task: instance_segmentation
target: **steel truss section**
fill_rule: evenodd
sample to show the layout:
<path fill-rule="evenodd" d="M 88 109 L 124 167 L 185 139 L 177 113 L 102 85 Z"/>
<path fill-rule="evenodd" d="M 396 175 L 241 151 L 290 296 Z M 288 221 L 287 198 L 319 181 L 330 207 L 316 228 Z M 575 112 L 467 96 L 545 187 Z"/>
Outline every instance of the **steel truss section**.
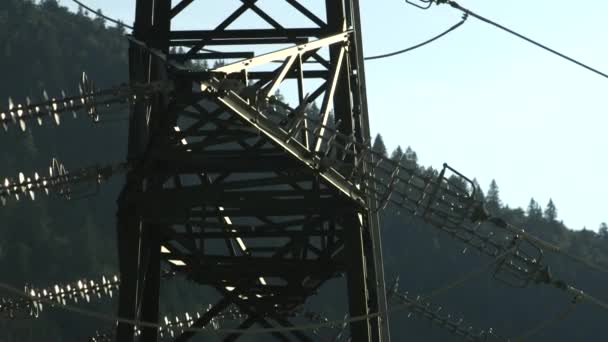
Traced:
<path fill-rule="evenodd" d="M 345 273 L 350 317 L 387 310 L 375 201 L 368 195 L 371 184 L 357 181 L 348 175 L 372 173 L 364 158 L 357 158 L 359 144 L 369 145 L 370 137 L 366 104 L 358 0 L 325 1 L 322 15 L 296 0 L 284 1 L 312 26 L 288 29 L 280 23 L 287 19 L 270 15 L 254 0 L 233 1 L 240 5 L 211 30 L 171 30 L 181 13 L 193 6 L 194 0 L 183 0 L 172 6 L 171 0 L 137 0 L 135 27 L 130 52 L 130 77 L 132 84 L 171 83 L 142 102 L 133 102 L 129 138 L 129 171 L 126 185 L 120 195 L 117 227 L 121 278 L 119 316 L 154 323 L 159 322 L 160 267 L 169 267 L 201 285 L 214 288 L 223 299 L 195 322 L 194 327 L 205 327 L 229 306 L 235 304 L 246 317 L 238 327 L 289 327 L 308 298 L 318 292 L 327 280 Z M 387 321 L 375 318 L 352 323 L 350 328 L 353 342 L 389 341 Z M 351 151 L 340 156 L 340 166 L 324 165 L 322 156 L 331 152 L 326 127 L 333 127 L 358 144 L 349 144 Z M 272 104 L 276 92 L 295 80 L 295 110 L 281 112 Z M 230 29 L 231 25 L 247 12 L 257 14 L 270 28 Z M 271 334 L 277 341 L 315 341 L 309 331 Z M 195 60 L 231 60 L 245 58 L 210 70 L 189 69 Z M 118 324 L 116 337 L 119 342 L 136 341 L 134 326 Z M 317 128 L 308 127 L 311 103 L 320 101 Z M 159 332 L 155 328 L 142 328 L 139 341 L 157 341 Z M 186 331 L 175 341 L 189 341 L 195 334 Z M 224 341 L 238 340 L 241 334 L 223 336 Z M 263 46 L 276 52 L 257 54 Z M 245 50 L 235 52 L 235 45 Z"/>

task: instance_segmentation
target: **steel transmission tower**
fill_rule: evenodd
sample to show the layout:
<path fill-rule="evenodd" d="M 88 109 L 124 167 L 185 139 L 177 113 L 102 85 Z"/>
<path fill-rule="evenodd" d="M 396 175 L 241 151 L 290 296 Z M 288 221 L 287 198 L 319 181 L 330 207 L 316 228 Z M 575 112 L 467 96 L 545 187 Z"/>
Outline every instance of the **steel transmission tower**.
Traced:
<path fill-rule="evenodd" d="M 147 322 L 159 322 L 160 267 L 169 267 L 193 281 L 216 289 L 222 298 L 192 326 L 203 327 L 233 304 L 247 317 L 239 328 L 292 326 L 291 318 L 310 296 L 314 295 L 327 280 L 345 273 L 350 317 L 359 316 L 386 310 L 382 255 L 374 200 L 365 193 L 370 184 L 356 182 L 351 175 L 371 172 L 366 159 L 357 157 L 359 146 L 370 144 L 358 0 L 329 0 L 316 2 L 317 8 L 309 8 L 295 0 L 282 1 L 301 19 L 271 15 L 267 7 L 279 4 L 269 1 L 264 10 L 257 0 L 234 1 L 236 10 L 209 20 L 220 24 L 209 29 L 174 30 L 183 14 L 194 9 L 197 1 L 137 0 L 136 15 L 130 54 L 130 84 L 160 84 L 160 90 L 145 101 L 133 101 L 130 121 L 128 159 L 131 166 L 120 200 L 117 225 L 121 281 L 119 305 L 119 316 Z M 353 342 L 388 341 L 388 324 L 382 317 L 350 323 Z M 231 28 L 244 14 L 254 14 L 266 24 L 265 28 Z M 306 331 L 271 334 L 280 341 L 313 341 Z M 121 323 L 116 330 L 118 342 L 135 341 L 134 326 Z M 209 70 L 188 67 L 202 60 L 225 60 L 226 64 Z M 158 329 L 143 327 L 139 341 L 157 341 Z M 330 139 L 339 140 L 348 135 L 353 141 L 343 141 L 348 153 L 333 149 Z M 287 96 L 298 105 L 291 108 L 272 95 L 279 89 Z M 313 128 L 309 106 L 317 100 L 321 106 Z M 195 333 L 185 332 L 175 341 L 188 341 Z M 216 2 L 205 6 L 228 8 L 232 3 Z M 290 28 L 283 26 L 295 22 L 308 23 L 305 27 Z M 342 134 L 330 136 L 324 127 L 332 127 Z M 235 341 L 240 334 L 225 335 L 224 341 Z M 324 162 L 329 155 L 336 163 L 329 165 Z"/>

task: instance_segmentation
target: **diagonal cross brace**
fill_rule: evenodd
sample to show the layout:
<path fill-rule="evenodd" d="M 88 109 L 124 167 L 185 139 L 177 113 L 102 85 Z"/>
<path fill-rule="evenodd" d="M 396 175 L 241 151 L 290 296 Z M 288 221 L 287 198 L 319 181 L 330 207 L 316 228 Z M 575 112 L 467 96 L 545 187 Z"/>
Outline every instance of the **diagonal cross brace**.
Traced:
<path fill-rule="evenodd" d="M 253 67 L 265 64 L 270 63 L 276 60 L 283 60 L 290 57 L 299 55 L 312 51 L 339 43 L 345 43 L 347 42 L 352 31 L 346 31 L 331 36 L 291 47 L 268 53 L 249 59 L 233 63 L 215 69 L 212 71 L 230 74 L 248 70 Z"/>
<path fill-rule="evenodd" d="M 305 164 L 310 168 L 319 172 L 320 176 L 350 198 L 362 206 L 365 206 L 366 201 L 364 195 L 356 185 L 350 182 L 334 168 L 330 167 L 322 167 L 320 158 L 314 155 L 303 145 L 299 142 L 291 138 L 290 134 L 282 128 L 275 124 L 270 118 L 253 107 L 234 92 L 230 91 L 223 94 L 215 93 L 214 96 L 218 103 L 251 124 L 276 144 Z M 208 91 L 212 91 L 220 86 L 219 81 L 215 80 L 207 82 L 202 82 L 203 88 Z"/>

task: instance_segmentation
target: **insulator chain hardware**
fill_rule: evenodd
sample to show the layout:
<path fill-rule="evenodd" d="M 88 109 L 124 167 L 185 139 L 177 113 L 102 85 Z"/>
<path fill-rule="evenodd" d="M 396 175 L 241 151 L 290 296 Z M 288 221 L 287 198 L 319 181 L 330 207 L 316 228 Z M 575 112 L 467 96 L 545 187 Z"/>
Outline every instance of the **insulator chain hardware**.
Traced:
<path fill-rule="evenodd" d="M 41 126 L 47 117 L 57 125 L 61 123 L 62 113 L 71 112 L 75 119 L 78 111 L 82 111 L 95 123 L 100 122 L 100 112 L 107 109 L 116 104 L 132 104 L 138 101 L 147 101 L 155 94 L 173 89 L 170 82 L 156 82 L 148 84 L 136 84 L 130 85 L 124 84 L 99 91 L 93 83 L 84 72 L 78 86 L 80 95 L 68 96 L 62 90 L 59 98 L 49 98 L 47 91 L 43 91 L 43 98 L 41 102 L 33 103 L 30 98 L 26 98 L 25 104 L 16 104 L 11 97 L 8 101 L 8 108 L 0 108 L 0 122 L 6 132 L 11 124 L 17 124 L 24 132 L 27 127 L 27 122 L 35 120 Z"/>
<path fill-rule="evenodd" d="M 74 190 L 72 186 L 88 183 L 92 183 L 95 187 L 97 192 L 101 183 L 117 173 L 124 172 L 127 168 L 127 164 L 122 163 L 106 166 L 95 166 L 79 169 L 73 172 L 68 172 L 63 164 L 56 159 L 53 159 L 49 167 L 48 176 L 43 176 L 36 172 L 30 177 L 26 177 L 21 171 L 16 179 L 6 177 L 0 185 L 0 201 L 4 206 L 8 199 L 13 197 L 18 201 L 23 197 L 28 197 L 34 201 L 39 193 L 44 193 L 47 195 L 54 193 L 69 199 L 85 196 L 85 193 Z"/>
<path fill-rule="evenodd" d="M 161 320 L 163 324 L 159 331 L 160 338 L 174 338 L 184 332 L 185 329 L 192 327 L 196 320 L 200 319 L 204 313 L 199 312 L 189 313 L 187 312 L 181 315 L 171 317 L 166 315 Z M 225 321 L 242 321 L 248 317 L 241 313 L 235 305 L 229 307 L 220 314 L 214 317 L 209 324 L 214 329 L 221 329 Z M 94 336 L 89 338 L 89 342 L 111 342 L 115 340 L 115 329 L 108 329 L 104 331 L 97 331 Z M 324 315 L 308 311 L 303 314 L 304 317 L 313 322 L 324 323 L 329 321 Z M 344 324 L 341 328 L 334 328 L 340 331 L 334 340 L 336 342 L 341 335 L 347 330 L 348 324 Z M 134 330 L 135 336 L 141 336 L 141 329 L 136 326 Z M 209 310 L 213 307 L 209 305 L 204 312 Z M 314 333 L 317 334 L 316 330 Z"/>
<path fill-rule="evenodd" d="M 390 205 L 400 212 L 404 211 L 408 214 L 422 219 L 433 226 L 451 235 L 475 250 L 494 258 L 506 254 L 497 265 L 495 272 L 496 278 L 512 286 L 524 287 L 533 282 L 547 282 L 548 270 L 542 264 L 542 249 L 532 240 L 512 229 L 507 229 L 487 213 L 482 200 L 478 196 L 479 190 L 473 181 L 446 164 L 439 173 L 420 169 L 412 157 L 404 154 L 400 160 L 392 160 L 371 149 L 370 144 L 356 141 L 352 135 L 343 134 L 336 129 L 339 125 L 330 126 L 308 116 L 296 115 L 298 111 L 270 97 L 271 106 L 267 107 L 264 113 L 257 114 L 267 117 L 277 125 L 276 129 L 288 132 L 289 140 L 295 144 L 301 144 L 301 140 L 308 136 L 321 141 L 319 150 L 309 152 L 319 172 L 332 168 L 339 172 L 351 186 L 350 192 L 375 199 L 376 205 L 367 209 L 377 211 Z M 275 108 L 285 108 L 290 114 L 286 116 Z"/>
<path fill-rule="evenodd" d="M 193 325 L 204 313 L 198 312 L 190 313 L 186 312 L 185 314 L 174 316 L 164 316 L 161 321 L 162 325 L 159 331 L 160 338 L 173 338 L 183 333 L 185 329 L 192 327 Z M 220 329 L 225 321 L 232 321 L 246 319 L 245 315 L 241 314 L 236 306 L 230 306 L 220 314 L 214 317 L 209 324 L 214 329 Z M 110 342 L 115 340 L 115 329 L 108 329 L 104 331 L 97 331 L 89 340 L 89 342 Z M 135 336 L 141 336 L 141 329 L 135 325 Z M 212 305 L 208 305 L 207 310 L 211 309 Z"/>
<path fill-rule="evenodd" d="M 77 303 L 80 301 L 90 302 L 93 298 L 112 297 L 114 292 L 118 290 L 119 278 L 115 276 L 108 278 L 104 276 L 100 281 L 96 281 L 83 279 L 71 284 L 63 285 L 55 285 L 51 287 L 43 289 L 36 289 L 26 286 L 24 291 L 31 297 L 9 298 L 0 298 L 0 314 L 12 319 L 38 317 L 43 310 L 43 306 L 49 301 L 56 302 L 56 305 L 65 305 L 69 303 Z"/>
<path fill-rule="evenodd" d="M 349 324 L 346 322 L 349 318 L 348 314 L 344 316 L 344 322 L 339 325 L 332 325 L 325 327 L 333 329 L 335 333 L 329 341 L 340 341 L 343 337 L 347 336 L 347 332 L 349 328 Z M 307 311 L 302 314 L 305 318 L 312 322 L 322 324 L 327 324 L 330 320 L 326 316 L 321 313 L 314 312 L 310 311 Z M 320 328 L 316 328 L 311 331 L 316 335 L 320 337 L 321 333 Z"/>
<path fill-rule="evenodd" d="M 187 312 L 180 317 L 175 315 L 173 319 L 168 316 L 163 317 L 164 326 L 160 329 L 159 334 L 161 337 L 170 337 L 172 338 L 184 332 L 184 328 L 189 328 L 205 313 L 196 312 L 192 314 Z M 216 316 L 211 320 L 210 325 L 215 329 L 220 329 L 223 321 L 231 320 L 232 321 L 245 319 L 247 317 L 241 313 L 236 306 L 230 306 L 220 314 Z M 209 304 L 205 312 L 213 308 Z"/>
<path fill-rule="evenodd" d="M 433 305 L 429 302 L 424 300 L 421 296 L 411 297 L 406 293 L 395 292 L 393 296 L 402 304 L 407 305 L 409 313 L 408 317 L 414 315 L 428 320 L 433 323 L 462 338 L 463 340 L 473 342 L 493 342 L 495 341 L 508 342 L 509 340 L 496 334 L 492 328 L 485 330 L 476 330 L 472 327 L 465 324 L 462 318 L 457 319 L 448 314 L 442 312 L 442 307 Z"/>
<path fill-rule="evenodd" d="M 294 109 L 274 97 L 267 97 L 269 106 L 261 108 L 250 105 L 245 94 L 233 89 L 224 93 L 216 91 L 221 83 L 217 78 L 203 82 L 203 91 L 220 102 L 233 107 L 242 116 L 316 171 L 323 175 L 361 206 L 363 210 L 376 212 L 390 205 L 398 211 L 421 219 L 466 244 L 471 248 L 498 260 L 494 274 L 495 278 L 511 286 L 524 287 L 533 282 L 556 285 L 547 267 L 542 264 L 543 250 L 540 244 L 523 231 L 502 223 L 489 215 L 478 195 L 478 186 L 471 180 L 445 163 L 440 172 L 419 168 L 414 159 L 405 153 L 400 160 L 393 160 L 372 149 L 370 142 L 358 140 L 353 135 L 340 132 L 340 124 L 332 124 L 305 114 L 306 102 Z"/>
<path fill-rule="evenodd" d="M 406 308 L 409 312 L 408 317 L 413 315 L 425 318 L 431 322 L 445 328 L 450 332 L 463 338 L 463 340 L 473 342 L 509 342 L 509 340 L 499 335 L 491 328 L 487 330 L 476 330 L 465 324 L 463 319 L 454 319 L 451 314 L 442 313 L 442 307 L 435 306 L 422 296 L 411 297 L 406 293 L 399 292 L 399 275 L 392 282 L 392 283 L 387 289 L 387 300 L 393 299 Z"/>

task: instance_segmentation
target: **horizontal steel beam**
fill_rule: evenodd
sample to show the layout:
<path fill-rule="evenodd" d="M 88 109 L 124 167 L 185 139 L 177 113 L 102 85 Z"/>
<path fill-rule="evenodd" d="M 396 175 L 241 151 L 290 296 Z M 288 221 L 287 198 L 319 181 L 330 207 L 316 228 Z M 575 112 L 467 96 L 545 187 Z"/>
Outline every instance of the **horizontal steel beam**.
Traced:
<path fill-rule="evenodd" d="M 169 32 L 169 40 L 195 40 L 232 39 L 265 38 L 304 38 L 319 37 L 327 33 L 327 31 L 319 28 L 290 28 L 285 30 L 271 29 L 241 29 L 219 30 L 179 30 Z"/>
<path fill-rule="evenodd" d="M 256 38 L 226 39 L 213 39 L 206 41 L 204 45 L 206 46 L 215 45 L 213 46 L 230 45 L 254 45 L 277 44 L 300 44 L 308 42 L 308 39 L 302 38 Z M 199 41 L 189 40 L 173 40 L 168 43 L 170 47 L 176 46 L 193 47 L 198 45 Z"/>
<path fill-rule="evenodd" d="M 148 155 L 161 162 L 167 162 L 171 163 L 165 168 L 172 173 L 214 173 L 218 172 L 245 173 L 269 172 L 296 169 L 300 166 L 297 161 L 281 156 L 267 156 L 263 155 L 253 156 L 224 156 L 220 155 L 214 156 L 208 156 L 199 154 L 177 151 L 173 151 L 169 150 L 163 152 L 157 151 L 151 151 Z"/>
<path fill-rule="evenodd" d="M 187 238 L 206 239 L 223 239 L 240 237 L 241 238 L 287 238 L 312 237 L 327 236 L 334 233 L 328 231 L 316 230 L 305 230 L 303 231 L 276 231 L 256 232 L 248 231 L 250 232 L 236 231 L 221 231 L 209 232 L 205 231 L 198 233 L 170 233 L 164 234 L 168 239 L 175 238 L 178 236 L 183 236 Z M 231 225 L 224 227 L 232 229 Z"/>
<path fill-rule="evenodd" d="M 195 60 L 218 59 L 239 59 L 254 58 L 254 52 L 222 52 L 218 51 L 216 52 L 211 52 L 199 53 L 191 55 L 183 54 L 169 54 L 168 57 L 170 60 L 174 60 L 179 62 L 189 60 Z"/>
<path fill-rule="evenodd" d="M 180 79 L 198 82 L 208 80 L 213 74 L 210 72 L 203 71 L 199 72 L 196 71 L 192 72 L 188 71 L 180 74 L 179 73 Z M 327 79 L 329 76 L 329 70 L 306 70 L 302 72 L 303 79 Z M 255 79 L 270 80 L 274 77 L 276 73 L 272 71 L 249 71 L 247 75 L 249 79 Z M 292 71 L 287 73 L 285 78 L 290 79 L 295 79 L 299 78 L 299 73 Z M 241 79 L 243 75 L 237 74 L 232 75 L 228 75 L 227 78 L 236 79 Z"/>

